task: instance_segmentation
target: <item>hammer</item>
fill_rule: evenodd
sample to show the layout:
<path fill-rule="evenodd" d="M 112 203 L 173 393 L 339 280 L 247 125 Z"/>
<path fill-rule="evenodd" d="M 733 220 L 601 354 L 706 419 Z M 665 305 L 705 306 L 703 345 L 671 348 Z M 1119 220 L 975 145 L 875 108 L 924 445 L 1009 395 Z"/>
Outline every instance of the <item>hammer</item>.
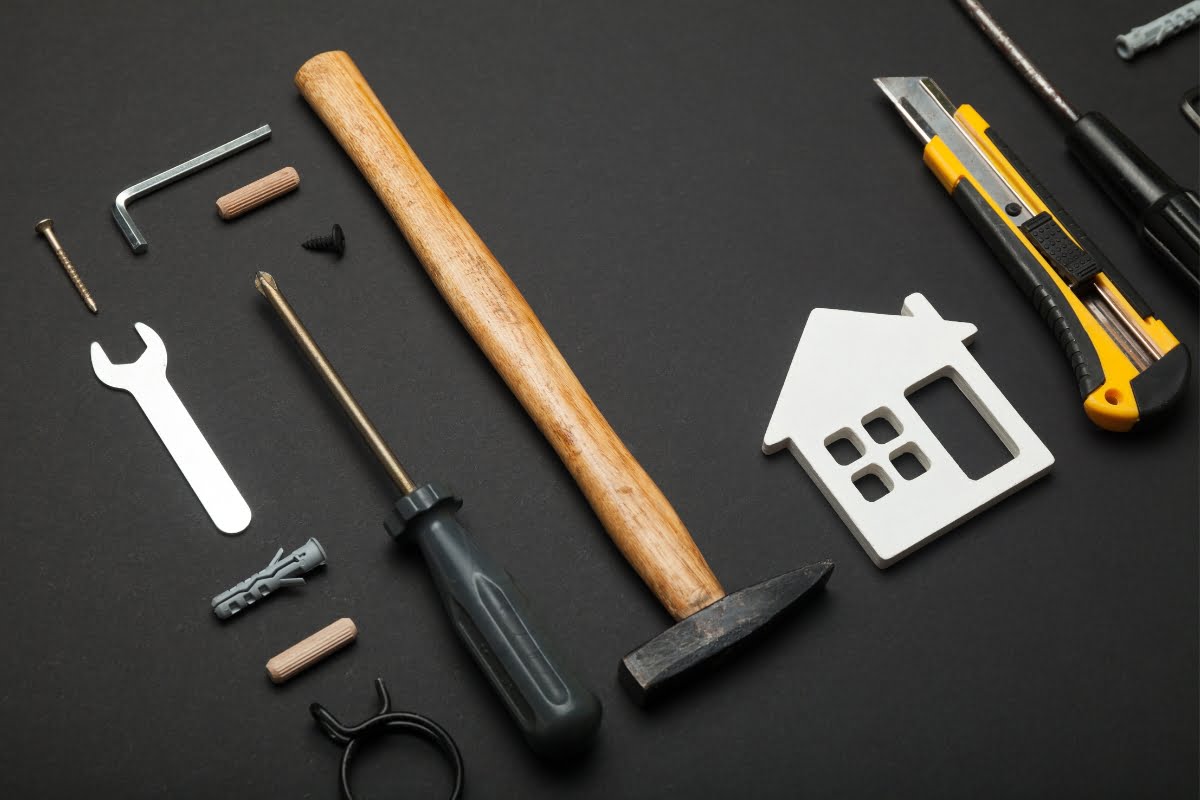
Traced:
<path fill-rule="evenodd" d="M 347 53 L 333 50 L 310 58 L 294 76 L 297 87 L 373 188 L 446 301 L 561 458 L 618 548 L 677 623 L 623 658 L 620 681 L 640 704 L 764 627 L 810 593 L 824 585 L 834 567 L 831 561 L 816 562 L 727 595 L 670 503 L 605 420 L 508 274 L 419 160 Z"/>

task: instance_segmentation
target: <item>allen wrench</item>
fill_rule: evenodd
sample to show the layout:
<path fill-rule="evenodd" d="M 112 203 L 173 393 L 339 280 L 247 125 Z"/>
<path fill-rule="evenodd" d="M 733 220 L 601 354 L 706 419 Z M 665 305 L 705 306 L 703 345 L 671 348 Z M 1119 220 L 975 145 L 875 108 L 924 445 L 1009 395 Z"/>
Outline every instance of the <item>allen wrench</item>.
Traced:
<path fill-rule="evenodd" d="M 184 162 L 123 189 L 115 198 L 112 213 L 118 227 L 124 235 L 135 254 L 145 253 L 149 247 L 147 241 L 132 219 L 127 208 L 129 203 L 216 163 L 245 149 L 268 139 L 272 133 L 269 125 L 264 125 L 218 147 L 196 156 Z"/>
<path fill-rule="evenodd" d="M 1187 91 L 1184 95 L 1181 101 L 1181 110 L 1187 120 L 1196 130 L 1200 131 L 1200 112 L 1197 111 L 1200 106 L 1200 85 Z"/>
<path fill-rule="evenodd" d="M 309 710 L 323 732 L 336 743 L 345 745 L 340 768 L 341 789 L 344 800 L 354 800 L 349 781 L 350 764 L 359 747 L 383 734 L 413 734 L 433 743 L 452 768 L 454 775 L 450 800 L 458 800 L 462 797 L 464 781 L 464 768 L 461 755 L 453 739 L 446 730 L 429 718 L 415 713 L 392 711 L 388 694 L 382 679 L 377 677 L 375 683 L 381 706 L 379 713 L 355 726 L 344 726 L 318 702 L 311 704 Z"/>

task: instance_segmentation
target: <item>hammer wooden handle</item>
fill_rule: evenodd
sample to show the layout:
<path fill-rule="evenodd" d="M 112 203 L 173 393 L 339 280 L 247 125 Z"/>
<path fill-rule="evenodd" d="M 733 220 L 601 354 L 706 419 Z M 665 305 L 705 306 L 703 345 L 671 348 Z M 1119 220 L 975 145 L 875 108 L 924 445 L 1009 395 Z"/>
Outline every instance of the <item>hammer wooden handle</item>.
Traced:
<path fill-rule="evenodd" d="M 308 59 L 295 76 L 296 85 L 375 190 L 447 302 L 562 459 L 621 552 L 675 619 L 682 619 L 723 597 L 725 593 L 674 509 L 602 416 L 507 273 L 418 159 L 348 54 L 335 50 Z"/>

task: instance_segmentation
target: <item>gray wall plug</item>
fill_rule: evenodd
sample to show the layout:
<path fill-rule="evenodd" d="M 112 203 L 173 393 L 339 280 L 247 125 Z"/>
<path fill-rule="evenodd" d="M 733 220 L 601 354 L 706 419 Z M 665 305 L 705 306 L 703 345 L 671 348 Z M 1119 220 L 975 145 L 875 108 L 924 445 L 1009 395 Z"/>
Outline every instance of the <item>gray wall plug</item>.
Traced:
<path fill-rule="evenodd" d="M 266 567 L 252 576 L 213 598 L 211 607 L 218 618 L 227 619 L 247 607 L 280 589 L 303 584 L 305 579 L 298 577 L 326 564 L 326 553 L 316 538 L 310 538 L 306 543 L 285 557 L 281 547 Z"/>
<path fill-rule="evenodd" d="M 1139 53 L 1160 44 L 1166 39 L 1179 33 L 1197 22 L 1200 17 L 1200 0 L 1193 0 L 1154 20 L 1116 37 L 1115 45 L 1117 53 L 1122 59 L 1131 60 Z"/>

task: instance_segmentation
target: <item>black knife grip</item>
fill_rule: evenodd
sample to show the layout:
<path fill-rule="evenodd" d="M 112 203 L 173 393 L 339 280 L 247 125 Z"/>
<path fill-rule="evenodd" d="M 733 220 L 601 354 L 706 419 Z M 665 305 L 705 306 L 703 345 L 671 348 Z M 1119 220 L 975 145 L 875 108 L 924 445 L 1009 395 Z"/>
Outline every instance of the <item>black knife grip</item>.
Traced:
<path fill-rule="evenodd" d="M 1104 371 L 1098 355 L 1080 320 L 1057 285 L 1024 241 L 1017 236 L 969 180 L 963 179 L 954 187 L 953 198 L 1051 331 L 1070 364 L 1081 398 L 1085 399 L 1105 382 Z"/>

